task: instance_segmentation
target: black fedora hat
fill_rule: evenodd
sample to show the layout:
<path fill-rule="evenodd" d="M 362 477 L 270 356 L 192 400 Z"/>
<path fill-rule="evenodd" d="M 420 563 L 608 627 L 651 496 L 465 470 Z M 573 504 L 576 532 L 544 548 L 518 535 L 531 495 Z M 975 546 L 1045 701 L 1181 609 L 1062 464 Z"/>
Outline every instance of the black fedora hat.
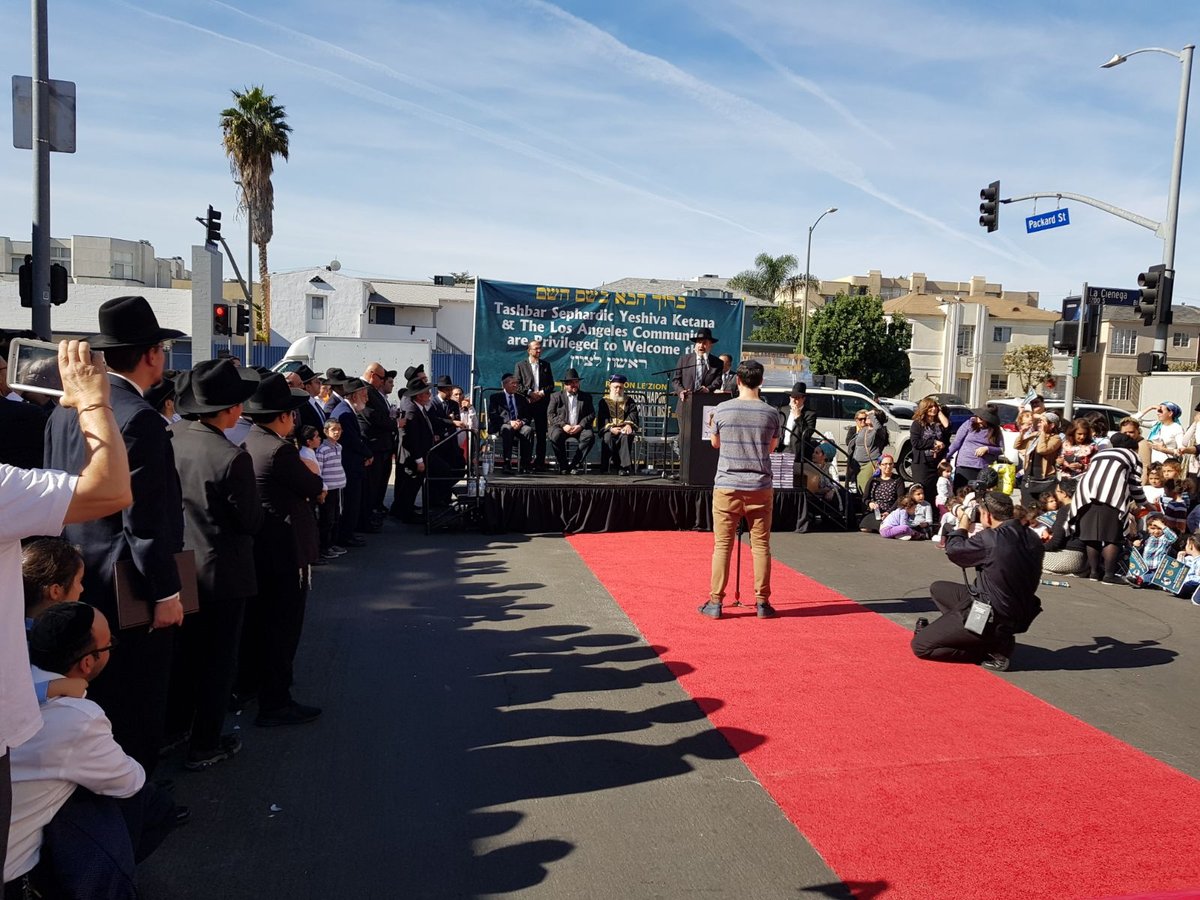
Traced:
<path fill-rule="evenodd" d="M 805 382 L 796 382 L 792 387 L 789 396 L 793 398 L 800 397 L 806 397 L 807 388 Z"/>
<path fill-rule="evenodd" d="M 162 380 L 144 392 L 144 398 L 150 406 L 158 410 L 166 400 L 176 397 L 176 389 L 174 380 L 180 373 L 175 370 L 164 370 Z"/>
<path fill-rule="evenodd" d="M 436 382 L 436 387 L 439 389 L 453 389 L 460 386 L 454 383 L 453 379 L 448 375 L 441 375 Z"/>
<path fill-rule="evenodd" d="M 408 398 L 412 398 L 431 391 L 430 385 L 426 382 L 417 378 L 411 378 L 407 384 L 403 396 Z"/>
<path fill-rule="evenodd" d="M 710 328 L 706 327 L 696 328 L 695 332 L 689 339 L 690 341 L 695 342 L 701 340 L 707 340 L 715 344 L 718 340 L 712 333 Z"/>
<path fill-rule="evenodd" d="M 326 369 L 324 377 L 322 380 L 326 383 L 336 387 L 345 384 L 348 379 L 343 369 L 338 367 L 331 367 Z"/>
<path fill-rule="evenodd" d="M 397 370 L 385 370 L 385 378 L 390 379 L 395 379 L 397 375 Z"/>
<path fill-rule="evenodd" d="M 419 374 L 424 374 L 424 363 L 417 366 L 408 366 L 404 372 L 404 375 L 406 382 L 410 382 Z"/>
<path fill-rule="evenodd" d="M 581 381 L 580 376 L 576 369 L 572 368 L 568 368 L 563 376 L 561 380 L 564 383 L 572 381 Z"/>
<path fill-rule="evenodd" d="M 310 367 L 302 363 L 295 371 L 302 383 L 307 383 L 319 377 Z"/>
<path fill-rule="evenodd" d="M 176 379 L 177 399 L 176 408 L 180 415 L 201 415 L 219 412 L 245 402 L 256 392 L 261 380 L 259 373 L 253 369 L 235 366 L 231 359 L 203 360 L 189 371 L 179 374 Z"/>
<path fill-rule="evenodd" d="M 356 377 L 350 377 L 340 384 L 340 390 L 337 392 L 344 397 L 351 395 L 360 390 L 368 387 L 367 383 L 361 379 Z"/>
<path fill-rule="evenodd" d="M 150 346 L 162 341 L 183 337 L 185 333 L 177 330 L 161 328 L 148 301 L 142 296 L 120 296 L 107 301 L 100 306 L 98 316 L 100 332 L 87 338 L 91 347 L 98 350 Z"/>
<path fill-rule="evenodd" d="M 244 412 L 248 414 L 276 414 L 293 411 L 309 401 L 310 397 L 305 391 L 289 387 L 284 376 L 278 373 L 272 373 L 262 378 L 252 396 L 244 402 Z"/>

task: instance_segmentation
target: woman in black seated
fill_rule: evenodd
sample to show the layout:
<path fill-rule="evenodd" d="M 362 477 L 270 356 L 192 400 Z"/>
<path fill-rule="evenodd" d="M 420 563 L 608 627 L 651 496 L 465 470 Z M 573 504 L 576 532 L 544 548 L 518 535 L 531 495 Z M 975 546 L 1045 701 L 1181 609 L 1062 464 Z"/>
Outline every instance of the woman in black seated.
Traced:
<path fill-rule="evenodd" d="M 619 465 L 619 474 L 624 477 L 633 473 L 633 441 L 640 424 L 639 412 L 635 401 L 624 393 L 627 377 L 620 374 L 613 374 L 609 380 L 609 391 L 598 406 L 595 431 L 600 434 L 602 445 L 602 471 L 609 471 L 614 455 Z"/>

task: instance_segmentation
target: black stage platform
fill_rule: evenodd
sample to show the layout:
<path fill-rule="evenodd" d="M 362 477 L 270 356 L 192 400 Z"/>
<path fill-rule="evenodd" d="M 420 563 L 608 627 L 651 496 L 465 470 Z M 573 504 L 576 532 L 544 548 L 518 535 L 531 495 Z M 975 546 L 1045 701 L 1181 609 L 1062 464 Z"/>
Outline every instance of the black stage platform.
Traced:
<path fill-rule="evenodd" d="M 712 530 L 712 488 L 684 485 L 663 477 L 602 475 L 568 476 L 548 474 L 521 476 L 489 475 L 482 502 L 483 528 L 490 533 L 595 533 L 649 530 Z M 775 492 L 773 531 L 791 531 L 795 528 L 800 492 L 789 489 Z"/>

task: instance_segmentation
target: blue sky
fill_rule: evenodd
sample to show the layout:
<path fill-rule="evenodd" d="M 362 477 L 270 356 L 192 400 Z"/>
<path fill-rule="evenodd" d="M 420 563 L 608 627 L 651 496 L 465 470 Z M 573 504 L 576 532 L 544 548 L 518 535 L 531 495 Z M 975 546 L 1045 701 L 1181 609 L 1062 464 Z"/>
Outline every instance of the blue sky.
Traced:
<path fill-rule="evenodd" d="M 804 257 L 808 226 L 829 205 L 840 208 L 815 231 L 812 271 L 824 279 L 866 271 L 966 280 L 977 274 L 1016 290 L 1038 290 L 1049 307 L 1082 284 L 1132 288 L 1138 272 L 1161 260 L 1162 244 L 1150 231 L 1073 202 L 1070 227 L 1026 236 L 1032 202 L 1003 206 L 1000 231 L 989 236 L 976 224 L 979 187 L 999 177 L 1004 196 L 1059 190 L 1090 195 L 1155 219 L 1164 218 L 1181 66 L 1167 55 L 1143 54 L 1110 71 L 1098 67 L 1114 53 L 1155 45 L 1177 50 L 1200 37 L 1200 8 L 1190 3 L 1040 2 L 780 2 L 776 0 L 563 0 L 442 0 L 438 2 L 291 0 L 54 0 L 50 5 L 50 77 L 78 83 L 78 153 L 52 155 L 54 235 L 101 234 L 151 241 L 159 256 L 189 256 L 202 231 L 192 220 L 210 203 L 225 211 L 225 233 L 235 248 L 245 243 L 217 121 L 234 88 L 260 83 L 286 107 L 293 130 L 291 159 L 276 168 L 275 234 L 268 261 L 275 272 L 339 260 L 353 274 L 419 278 L 454 270 L 507 280 L 589 286 L 626 276 L 688 278 L 704 273 L 733 275 L 762 251 Z M 1200 239 L 1198 90 L 1185 162 L 1177 255 L 1177 299 L 1200 305 Z M 28 239 L 32 161 L 7 143 L 0 151 L 0 234 Z M 29 6 L 18 4 L 0 35 L 0 54 L 16 74 L 29 74 Z"/>

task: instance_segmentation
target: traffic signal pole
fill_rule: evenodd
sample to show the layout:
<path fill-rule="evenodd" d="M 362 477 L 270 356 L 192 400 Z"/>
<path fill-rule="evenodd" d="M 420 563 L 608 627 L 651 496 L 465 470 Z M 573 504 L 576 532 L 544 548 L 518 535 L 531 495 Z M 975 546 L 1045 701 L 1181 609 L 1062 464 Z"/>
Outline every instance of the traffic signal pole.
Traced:
<path fill-rule="evenodd" d="M 1173 273 L 1178 219 L 1178 211 L 1190 84 L 1194 45 L 1186 45 L 1178 55 L 1181 66 L 1181 85 L 1178 103 L 1176 131 L 1166 219 L 1164 223 L 1164 234 L 1163 263 L 1167 271 Z M 1166 359 L 1166 340 L 1170 319 L 1170 289 L 1167 290 L 1165 315 L 1159 317 L 1156 327 L 1153 349 L 1160 359 Z"/>
<path fill-rule="evenodd" d="M 50 90 L 48 68 L 48 29 L 47 0 L 32 0 L 32 35 L 33 65 L 32 96 L 33 178 L 34 198 L 31 240 L 32 248 L 32 306 L 31 327 L 41 340 L 49 341 L 51 337 L 50 258 L 50 149 L 49 114 Z"/>
<path fill-rule="evenodd" d="M 1088 284 L 1084 283 L 1080 298 L 1079 315 L 1074 352 L 1064 388 L 1063 420 L 1062 424 L 1064 433 L 1068 430 L 1068 423 L 1073 419 L 1076 390 L 1076 383 L 1080 368 L 1081 355 L 1088 310 L 1087 302 L 1088 294 Z"/>

